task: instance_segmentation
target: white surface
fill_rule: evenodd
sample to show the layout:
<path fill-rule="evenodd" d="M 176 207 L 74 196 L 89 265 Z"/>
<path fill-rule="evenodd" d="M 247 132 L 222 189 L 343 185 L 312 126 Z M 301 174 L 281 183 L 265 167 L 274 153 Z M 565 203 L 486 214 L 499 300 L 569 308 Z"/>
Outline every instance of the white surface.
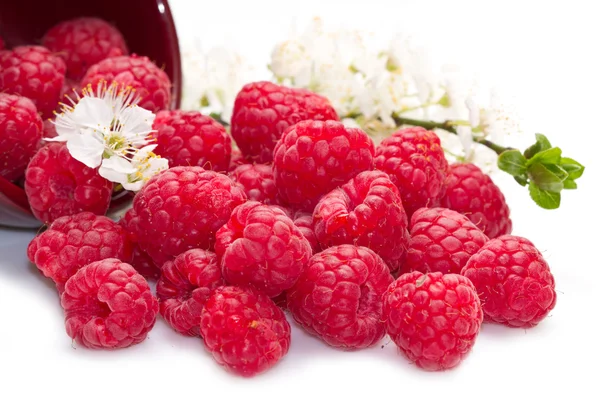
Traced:
<path fill-rule="evenodd" d="M 551 316 L 535 328 L 526 331 L 485 324 L 471 355 L 456 369 L 443 373 L 426 373 L 409 364 L 386 339 L 369 351 L 345 352 L 329 348 L 294 325 L 290 352 L 275 369 L 250 380 L 230 376 L 212 361 L 199 339 L 179 337 L 160 319 L 146 341 L 129 349 L 110 352 L 73 348 L 65 332 L 62 314 L 54 288 L 26 261 L 25 250 L 34 233 L 0 229 L 0 398 L 121 399 L 167 398 L 173 399 L 266 398 L 282 399 L 315 397 L 356 398 L 541 398 L 545 396 L 579 399 L 598 398 L 597 377 L 599 356 L 598 329 L 600 266 L 598 247 L 600 220 L 598 213 L 598 122 L 599 90 L 597 44 L 600 30 L 588 2 L 513 2 L 447 2 L 380 1 L 342 2 L 306 1 L 292 3 L 252 1 L 237 4 L 232 1 L 207 2 L 172 0 L 173 8 L 184 31 L 195 30 L 208 45 L 230 41 L 251 57 L 267 62 L 271 44 L 286 31 L 294 14 L 300 22 L 317 13 L 334 23 L 371 28 L 393 33 L 396 27 L 438 40 L 439 52 L 478 71 L 516 94 L 520 109 L 536 131 L 544 132 L 569 155 L 581 161 L 587 168 L 578 191 L 565 193 L 560 211 L 542 211 L 529 200 L 525 191 L 507 178 L 497 181 L 508 196 L 516 233 L 530 238 L 546 256 L 557 281 L 558 303 Z"/>

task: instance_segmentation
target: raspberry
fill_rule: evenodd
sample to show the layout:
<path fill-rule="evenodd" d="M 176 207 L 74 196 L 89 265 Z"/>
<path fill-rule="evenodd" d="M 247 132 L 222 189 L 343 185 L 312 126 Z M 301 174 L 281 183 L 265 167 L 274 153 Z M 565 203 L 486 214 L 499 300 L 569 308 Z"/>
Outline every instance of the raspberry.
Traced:
<path fill-rule="evenodd" d="M 458 274 L 444 274 L 436 272 L 423 275 L 421 272 L 415 271 L 401 276 L 389 287 L 383 297 L 384 320 L 387 332 L 404 355 L 423 369 L 433 371 L 450 369 L 459 364 L 467 355 L 473 346 L 482 324 L 483 314 L 480 301 L 473 285 L 469 280 Z"/>
<path fill-rule="evenodd" d="M 452 273 L 459 274 L 471 256 L 479 250 L 488 240 L 487 236 L 476 227 L 466 216 L 445 208 L 435 208 L 429 209 L 423 208 L 416 211 L 411 218 L 410 240 L 406 260 L 402 267 L 403 273 L 415 270 L 425 273 L 432 272 Z"/>
<path fill-rule="evenodd" d="M 87 265 L 79 270 L 67 283 L 61 301 L 65 314 L 67 334 L 82 346 L 95 349 L 105 348 L 110 349 L 123 348 L 142 342 L 154 325 L 158 311 L 158 302 L 151 292 L 147 282 L 133 267 L 116 259 L 104 259 Z"/>
<path fill-rule="evenodd" d="M 11 95 L 0 93 L 0 176 L 10 180 L 15 180 L 23 176 L 27 165 L 37 150 L 38 144 L 42 136 L 43 123 L 33 102 L 27 98 L 15 95 Z"/>
<path fill-rule="evenodd" d="M 528 239 L 516 236 L 505 235 L 489 241 L 474 255 L 470 258 L 461 274 L 473 282 L 481 298 L 486 321 L 495 322 L 509 326 L 526 328 L 535 326 L 549 314 L 556 304 L 555 281 L 548 265 L 541 254 Z"/>
<path fill-rule="evenodd" d="M 97 216 L 89 212 L 84 212 L 79 214 L 59 218 L 52 223 L 47 230 L 32 240 L 27 249 L 27 256 L 45 276 L 53 280 L 61 291 L 68 279 L 84 266 L 92 262 L 109 258 L 128 259 L 131 255 L 131 246 L 127 239 L 126 232 L 121 226 L 104 216 Z"/>
<path fill-rule="evenodd" d="M 58 104 L 65 79 L 65 64 L 61 58 L 52 54 L 48 49 L 40 46 L 19 46 L 10 51 L 0 52 L 0 92 L 14 93 L 30 98 L 44 118 L 50 118 Z"/>
<path fill-rule="evenodd" d="M 474 164 L 459 164 L 451 164 L 447 184 L 446 193 L 441 202 L 442 206 L 456 211 L 465 215 L 490 238 L 495 238 L 502 235 L 512 233 L 512 222 L 510 218 L 510 211 L 501 190 L 493 182 L 489 176 L 485 174 Z"/>
<path fill-rule="evenodd" d="M 220 260 L 224 277 L 231 284 L 243 286 L 250 285 L 272 297 L 276 296 L 293 286 L 312 254 L 310 244 L 282 209 L 272 206 L 267 206 L 254 201 L 250 201 L 235 208 L 229 221 L 217 231 L 215 250 Z"/>
<path fill-rule="evenodd" d="M 124 55 L 128 53 L 124 38 L 117 28 L 102 19 L 97 18 L 83 17 L 61 22 L 47 31 L 42 40 L 42 44 L 54 53 L 56 53 L 65 61 L 68 77 L 77 80 L 81 79 L 89 67 L 107 58 Z"/>
<path fill-rule="evenodd" d="M 104 80 L 108 83 L 117 82 L 121 85 L 134 88 L 137 94 L 140 98 L 139 106 L 153 112 L 170 108 L 171 96 L 171 83 L 169 78 L 165 72 L 159 68 L 146 57 L 133 55 L 129 56 L 122 56 L 107 58 L 90 67 L 81 81 L 81 88 L 90 85 L 94 88 Z"/>
<path fill-rule="evenodd" d="M 387 138 L 383 140 L 376 150 L 374 162 L 375 168 L 388 173 L 392 181 L 399 189 L 403 205 L 409 218 L 418 209 L 422 207 L 434 207 L 439 206 L 440 199 L 444 193 L 444 185 L 448 170 L 448 165 L 438 136 L 433 132 L 420 127 L 412 127 L 397 131 Z"/>
<path fill-rule="evenodd" d="M 215 254 L 211 252 L 199 249 L 192 249 L 181 254 L 172 261 L 167 262 L 163 265 L 161 278 L 158 282 L 156 290 L 159 301 L 161 315 L 174 330 L 188 336 L 199 336 L 200 330 L 201 313 L 206 301 L 216 288 L 225 285 Z"/>
<path fill-rule="evenodd" d="M 226 286 L 216 289 L 212 296 L 208 299 L 202 312 L 200 329 L 205 345 L 217 362 L 233 373 L 248 377 L 264 371 L 272 367 L 288 352 L 291 340 L 290 327 L 282 310 L 275 305 L 272 300 L 265 295 L 250 288 L 242 288 Z"/>
<path fill-rule="evenodd" d="M 238 167 L 238 166 L 243 165 L 248 163 L 241 152 L 238 148 L 232 148 L 231 158 L 230 163 L 229 170 L 230 172 L 234 170 Z"/>
<path fill-rule="evenodd" d="M 25 190 L 33 213 L 36 218 L 45 223 L 49 223 L 62 216 L 73 215 L 85 211 L 89 211 L 99 215 L 105 214 L 109 206 L 112 193 L 113 184 L 99 175 L 97 170 L 88 167 L 73 158 L 70 154 L 65 143 L 50 143 L 39 150 L 31 160 L 25 174 Z"/>
<path fill-rule="evenodd" d="M 131 257 L 128 261 L 136 270 L 139 273 L 146 278 L 157 280 L 160 276 L 161 272 L 160 268 L 148 254 L 139 247 L 137 235 L 135 229 L 139 222 L 139 218 L 133 208 L 127 211 L 123 217 L 119 220 L 119 224 L 123 227 L 132 246 L 132 253 Z"/>
<path fill-rule="evenodd" d="M 235 101 L 231 123 L 231 133 L 242 152 L 247 158 L 260 163 L 267 163 L 273 161 L 273 149 L 284 131 L 290 126 L 302 120 L 318 120 L 322 121 L 339 119 L 334 109 L 326 98 L 304 89 L 290 88 L 281 86 L 268 82 L 254 82 L 244 86 L 238 94 Z"/>
<path fill-rule="evenodd" d="M 258 201 L 268 205 L 273 204 L 279 204 L 273 171 L 270 165 L 258 164 L 242 164 L 235 169 L 230 174 L 231 178 L 242 186 L 249 200 Z"/>
<path fill-rule="evenodd" d="M 315 235 L 324 248 L 342 244 L 351 244 L 368 247 L 379 255 L 386 263 L 392 272 L 397 270 L 404 257 L 409 238 L 407 228 L 408 222 L 397 187 L 391 181 L 386 173 L 379 171 L 366 171 L 359 174 L 342 186 L 325 195 L 316 206 L 313 215 Z"/>
<path fill-rule="evenodd" d="M 342 123 L 331 121 L 324 122 L 318 121 L 303 121 L 291 127 L 282 134 L 281 139 L 276 145 L 274 155 L 274 171 L 277 187 L 282 200 L 292 206 L 312 212 L 320 197 L 339 186 L 363 171 L 372 169 L 373 163 L 374 145 L 368 135 L 359 129 L 353 128 L 346 128 Z"/>
<path fill-rule="evenodd" d="M 231 157 L 231 139 L 224 127 L 213 119 L 196 111 L 185 111 L 176 110 L 172 111 L 161 111 L 157 115 L 152 128 L 158 131 L 153 134 L 157 138 L 155 153 L 169 160 L 169 166 L 200 166 L 208 170 L 221 171 L 228 171 Z"/>
<path fill-rule="evenodd" d="M 303 235 L 308 241 L 311 246 L 314 255 L 322 250 L 314 231 L 314 225 L 313 218 L 312 214 L 300 210 L 292 214 L 293 221 Z"/>
<path fill-rule="evenodd" d="M 225 175 L 210 171 L 206 171 L 200 167 L 174 167 L 158 174 L 148 181 L 134 199 L 134 208 L 139 218 L 133 229 L 137 236 L 139 245 L 159 266 L 187 250 L 194 248 L 211 249 L 214 245 L 216 232 L 229 218 L 233 209 L 247 200 L 242 188 Z"/>
<path fill-rule="evenodd" d="M 287 291 L 288 307 L 295 320 L 310 333 L 319 337 L 331 346 L 352 349 L 364 348 L 372 345 L 381 339 L 385 333 L 382 318 L 382 295 L 393 280 L 388 268 L 380 257 L 370 249 L 351 245 L 341 245 L 329 248 L 313 256 L 294 287 Z"/>
<path fill-rule="evenodd" d="M 43 124 L 42 137 L 46 139 L 54 138 L 54 137 L 58 136 L 55 125 L 52 121 L 48 119 L 43 121 Z M 44 145 L 48 143 L 44 142 Z"/>

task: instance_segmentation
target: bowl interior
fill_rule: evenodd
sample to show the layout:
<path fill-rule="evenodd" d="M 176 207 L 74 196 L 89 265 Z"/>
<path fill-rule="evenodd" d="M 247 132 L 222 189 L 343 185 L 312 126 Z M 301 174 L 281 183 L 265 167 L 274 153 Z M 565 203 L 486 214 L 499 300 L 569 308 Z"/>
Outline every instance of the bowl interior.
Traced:
<path fill-rule="evenodd" d="M 9 47 L 30 44 L 40 44 L 42 37 L 46 31 L 60 21 L 83 16 L 95 16 L 106 20 L 116 26 L 123 34 L 131 53 L 147 56 L 168 74 L 173 84 L 173 108 L 178 108 L 181 90 L 181 72 L 179 48 L 175 27 L 167 0 L 9 0 L 0 2 L 0 34 Z"/>

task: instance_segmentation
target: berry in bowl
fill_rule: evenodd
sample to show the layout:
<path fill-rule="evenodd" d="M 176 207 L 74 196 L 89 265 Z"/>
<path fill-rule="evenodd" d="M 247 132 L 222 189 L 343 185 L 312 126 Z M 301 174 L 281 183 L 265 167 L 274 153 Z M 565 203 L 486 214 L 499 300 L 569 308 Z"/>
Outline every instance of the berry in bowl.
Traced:
<path fill-rule="evenodd" d="M 113 214 L 128 206 L 132 197 L 132 192 L 114 180 L 90 153 L 100 149 L 79 143 L 86 154 L 76 151 L 78 142 L 69 136 L 69 129 L 79 128 L 104 121 L 103 128 L 91 136 L 105 143 L 105 156 L 121 156 L 117 161 L 132 161 L 131 145 L 140 146 L 147 143 L 130 137 L 151 126 L 155 112 L 178 107 L 181 89 L 181 70 L 178 40 L 167 0 L 108 0 L 100 2 L 22 0 L 1 5 L 0 14 L 0 226 L 36 228 L 61 216 L 83 211 Z M 117 117 L 106 121 L 111 105 Z M 151 149 L 147 148 L 140 156 L 152 157 Z M 145 123 L 129 129 L 140 117 Z M 89 105 L 103 103 L 100 109 Z M 148 131 L 143 136 L 149 144 Z M 103 109 L 103 119 L 98 116 Z"/>

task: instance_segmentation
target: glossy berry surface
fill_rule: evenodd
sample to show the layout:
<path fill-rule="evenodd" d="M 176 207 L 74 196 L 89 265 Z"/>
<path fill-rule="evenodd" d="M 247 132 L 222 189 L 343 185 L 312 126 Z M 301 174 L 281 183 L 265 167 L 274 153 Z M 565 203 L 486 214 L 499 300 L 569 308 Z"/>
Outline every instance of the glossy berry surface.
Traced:
<path fill-rule="evenodd" d="M 420 127 L 403 128 L 384 139 L 376 149 L 375 160 L 375 168 L 387 172 L 392 181 L 399 189 L 404 207 L 409 217 L 418 209 L 422 207 L 437 207 L 445 190 L 445 182 L 448 171 L 448 165 L 438 136 L 433 132 Z"/>
<path fill-rule="evenodd" d="M 72 215 L 86 211 L 99 215 L 104 215 L 108 209 L 112 195 L 113 183 L 100 176 L 97 169 L 93 169 L 86 166 L 72 157 L 65 143 L 54 142 L 47 145 L 40 149 L 31 160 L 27 168 L 25 176 L 25 191 L 34 216 L 44 223 L 50 223 L 60 217 Z"/>
<path fill-rule="evenodd" d="M 56 220 L 42 233 L 33 239 L 27 248 L 27 256 L 45 276 L 53 280 L 60 289 L 64 286 L 68 279 L 82 267 L 92 262 L 109 258 L 128 259 L 131 255 L 131 246 L 127 239 L 126 232 L 121 226 L 104 216 L 98 216 L 87 211 L 76 215 L 62 217 Z"/>
<path fill-rule="evenodd" d="M 282 133 L 290 126 L 302 120 L 339 120 L 335 111 L 326 98 L 304 89 L 286 87 L 263 81 L 251 83 L 244 86 L 238 94 L 235 101 L 231 124 L 231 133 L 242 152 L 247 159 L 261 163 L 267 163 L 273 161 L 273 150 Z"/>
<path fill-rule="evenodd" d="M 160 111 L 156 116 L 153 126 L 156 131 L 152 135 L 157 139 L 155 153 L 169 160 L 169 167 L 182 166 L 199 166 L 205 169 L 221 172 L 228 172 L 231 156 L 231 138 L 223 126 L 210 117 L 194 111 L 171 110 L 173 111 Z"/>
<path fill-rule="evenodd" d="M 410 237 L 406 260 L 402 267 L 402 272 L 419 271 L 424 273 L 433 272 L 452 273 L 459 274 L 471 256 L 477 252 L 488 240 L 487 236 L 480 230 L 465 216 L 457 212 L 443 208 L 423 208 L 416 211 L 411 218 Z"/>
<path fill-rule="evenodd" d="M 264 205 L 254 201 L 249 201 L 235 208 L 228 222 L 217 231 L 215 250 L 220 260 L 224 278 L 231 284 L 242 286 L 251 286 L 265 293 L 270 297 L 275 297 L 294 285 L 312 254 L 310 244 L 284 211 L 278 207 Z"/>
<path fill-rule="evenodd" d="M 136 195 L 133 206 L 138 217 L 137 224 L 132 228 L 137 236 L 139 246 L 159 265 L 174 258 L 183 252 L 192 248 L 213 249 L 217 230 L 228 221 L 233 209 L 247 200 L 242 188 L 225 175 L 211 171 L 207 171 L 200 167 L 174 167 L 155 175 Z"/>
<path fill-rule="evenodd" d="M 191 249 L 179 255 L 172 261 L 168 261 L 163 265 L 161 276 L 157 284 L 156 291 L 160 308 L 160 313 L 168 324 L 176 331 L 187 336 L 199 336 L 201 315 L 205 302 L 215 289 L 225 284 L 215 254 L 209 251 L 198 249 Z"/>
<path fill-rule="evenodd" d="M 361 130 L 356 128 L 346 128 L 342 123 L 333 121 L 304 121 L 292 126 L 283 133 L 275 148 L 274 157 L 274 174 L 279 195 L 284 203 L 297 209 L 312 211 L 322 196 L 346 182 L 361 172 L 372 169 L 373 165 L 374 145 L 369 136 Z"/>
<path fill-rule="evenodd" d="M 27 165 L 37 150 L 40 140 L 42 136 L 43 126 L 42 120 L 38 114 L 35 106 L 31 100 L 22 96 L 0 93 L 0 176 L 10 180 L 15 180 L 23 176 Z"/>
<path fill-rule="evenodd" d="M 555 281 L 547 263 L 541 254 L 529 240 L 517 236 L 505 235 L 489 241 L 474 255 L 470 258 L 461 274 L 473 282 L 481 298 L 486 320 L 514 327 L 533 327 L 545 318 L 554 307 L 556 303 Z"/>
<path fill-rule="evenodd" d="M 456 274 L 443 274 L 439 272 L 425 274 L 415 271 L 400 276 L 387 290 L 383 298 L 384 319 L 387 333 L 405 356 L 419 367 L 431 371 L 445 370 L 455 367 L 465 358 L 474 345 L 483 320 L 483 313 L 477 293 L 472 283 L 463 276 Z"/>
<path fill-rule="evenodd" d="M 382 316 L 382 295 L 393 280 L 388 268 L 380 257 L 368 248 L 349 245 L 341 245 L 329 248 L 313 256 L 295 285 L 287 292 L 288 308 L 297 322 L 310 333 L 320 338 L 331 346 L 349 349 L 357 349 L 369 347 L 381 339 L 385 334 Z"/>
<path fill-rule="evenodd" d="M 397 270 L 404 258 L 409 238 L 407 229 L 408 225 L 407 219 L 397 187 L 392 183 L 388 175 L 381 171 L 366 171 L 359 174 L 345 184 L 325 195 L 316 206 L 313 215 L 315 235 L 323 248 L 341 244 L 351 244 L 367 247 L 376 252 L 386 263 L 392 272 Z"/>
<path fill-rule="evenodd" d="M 50 118 L 60 99 L 65 78 L 66 67 L 62 59 L 46 48 L 39 46 L 19 46 L 11 50 L 0 52 L 0 93 L 17 94 L 31 99 L 43 118 Z"/>
<path fill-rule="evenodd" d="M 201 333 L 206 347 L 217 362 L 228 370 L 236 374 L 247 377 L 255 375 L 272 367 L 288 352 L 291 340 L 290 327 L 281 309 L 267 296 L 250 288 L 243 288 L 228 286 L 217 288 L 207 301 L 202 312 L 201 321 Z"/>
<path fill-rule="evenodd" d="M 102 19 L 89 17 L 83 17 L 60 22 L 47 31 L 42 40 L 42 44 L 52 52 L 58 55 L 64 60 L 67 70 L 67 75 L 70 79 L 79 80 L 83 77 L 89 67 L 107 58 L 128 54 L 127 46 L 123 37 L 117 28 Z"/>
<path fill-rule="evenodd" d="M 146 281 L 133 267 L 116 259 L 107 259 L 86 265 L 70 278 L 61 297 L 61 304 L 65 312 L 65 321 L 67 334 L 82 346 L 94 349 L 114 349 L 127 347 L 142 342 L 154 325 L 158 311 L 158 303 Z"/>
<path fill-rule="evenodd" d="M 156 113 L 161 110 L 169 109 L 171 105 L 171 83 L 168 75 L 148 58 L 135 55 L 129 56 L 122 56 L 107 58 L 90 67 L 81 81 L 81 87 L 92 86 L 92 88 L 96 88 L 98 84 L 104 81 L 109 85 L 113 82 L 116 82 L 124 87 L 130 87 L 136 90 L 136 94 L 140 99 L 138 105 L 143 108 Z"/>
<path fill-rule="evenodd" d="M 451 164 L 448 177 L 446 194 L 441 202 L 442 206 L 456 211 L 465 215 L 490 238 L 495 238 L 499 236 L 512 233 L 512 222 L 510 218 L 510 211 L 503 194 L 498 186 L 494 184 L 490 177 L 479 169 L 476 165 L 468 163 Z"/>

